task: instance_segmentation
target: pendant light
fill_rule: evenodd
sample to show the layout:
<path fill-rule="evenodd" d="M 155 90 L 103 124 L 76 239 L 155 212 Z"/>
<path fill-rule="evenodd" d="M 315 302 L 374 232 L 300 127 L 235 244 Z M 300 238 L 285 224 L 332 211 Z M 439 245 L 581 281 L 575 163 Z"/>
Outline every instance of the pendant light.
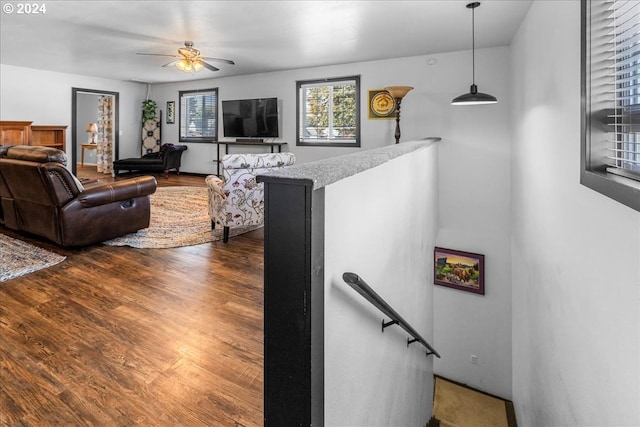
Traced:
<path fill-rule="evenodd" d="M 452 100 L 452 105 L 471 105 L 492 104 L 497 103 L 497 98 L 491 95 L 479 92 L 475 83 L 475 28 L 474 10 L 480 5 L 480 2 L 473 2 L 466 5 L 467 8 L 471 9 L 472 13 L 472 84 L 470 88 L 470 92 L 459 96 Z"/>

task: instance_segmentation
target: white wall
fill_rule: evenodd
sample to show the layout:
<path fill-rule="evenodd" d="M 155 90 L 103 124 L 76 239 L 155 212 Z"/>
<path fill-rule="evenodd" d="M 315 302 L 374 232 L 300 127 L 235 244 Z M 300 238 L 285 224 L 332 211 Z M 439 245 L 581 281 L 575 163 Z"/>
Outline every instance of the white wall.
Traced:
<path fill-rule="evenodd" d="M 519 426 L 640 426 L 640 213 L 613 201 L 579 184 L 580 142 L 580 1 L 535 1 L 512 44 L 513 106 L 514 136 L 512 170 L 513 392 Z"/>
<path fill-rule="evenodd" d="M 407 333 L 397 326 L 388 327 L 383 334 L 380 328 L 384 315 L 347 285 L 342 278 L 343 272 L 352 272 L 359 275 L 427 340 L 433 344 L 433 291 L 432 250 L 435 242 L 437 223 L 437 206 L 433 203 L 437 198 L 437 143 L 325 187 L 325 426 L 424 426 L 431 416 L 433 393 L 433 356 L 425 357 L 425 348 L 416 342 L 407 348 Z"/>
<path fill-rule="evenodd" d="M 140 152 L 141 105 L 146 93 L 146 85 L 120 81 L 95 78 L 72 74 L 57 73 L 0 64 L 0 120 L 29 120 L 41 125 L 68 125 L 66 151 L 69 158 L 71 157 L 71 117 L 72 87 L 119 92 L 120 118 L 119 125 L 122 132 L 120 139 L 120 158 L 138 156 Z M 83 132 L 78 138 L 84 140 L 88 136 Z M 70 158 L 69 165 L 75 160 Z"/>
<path fill-rule="evenodd" d="M 207 79 L 184 83 L 153 85 L 151 97 L 165 110 L 167 101 L 179 101 L 178 91 L 218 87 L 220 100 L 265 97 L 278 97 L 279 104 L 281 140 L 289 143 L 284 149 L 294 152 L 298 162 L 306 162 L 350 153 L 356 151 L 375 148 L 394 143 L 395 120 L 367 120 L 368 90 L 381 88 L 391 85 L 407 85 L 415 87 L 402 101 L 401 120 L 402 142 L 429 136 L 445 137 L 461 123 L 475 115 L 473 111 L 463 109 L 456 112 L 451 111 L 450 99 L 469 89 L 471 74 L 471 53 L 467 51 L 453 53 L 375 61 L 234 77 Z M 296 80 L 343 76 L 361 75 L 361 148 L 323 147 L 299 147 L 295 146 L 296 124 Z M 210 144 L 189 143 L 189 152 L 184 153 L 182 170 L 201 173 L 210 173 L 214 171 L 215 147 Z M 506 48 L 478 50 L 478 64 L 489 63 L 495 58 L 504 62 L 503 52 Z M 501 79 L 505 72 L 496 67 L 498 74 L 495 78 L 478 70 L 477 76 L 493 88 L 506 89 L 505 82 Z M 178 120 L 173 124 L 166 124 L 163 116 L 163 142 L 178 142 Z M 436 60 L 434 66 L 427 63 L 428 57 Z M 473 135 L 481 139 L 494 135 Z M 223 139 L 222 129 L 219 129 L 219 139 Z M 245 152 L 251 149 L 241 148 Z"/>
<path fill-rule="evenodd" d="M 437 104 L 442 125 L 436 133 L 444 138 L 440 148 L 439 197 L 440 230 L 437 241 L 438 246 L 477 253 L 485 255 L 485 296 L 444 287 L 436 286 L 434 291 L 435 307 L 434 311 L 435 341 L 443 357 L 435 361 L 435 370 L 437 374 L 465 383 L 484 391 L 511 399 L 511 290 L 509 238 L 510 234 L 509 206 L 510 200 L 510 179 L 509 162 L 511 142 L 509 113 L 511 106 L 509 95 L 509 48 L 476 51 L 476 81 L 480 92 L 490 93 L 498 98 L 498 104 L 477 106 L 453 106 L 449 104 L 453 97 L 465 92 L 469 71 L 469 52 L 462 54 L 454 53 L 442 55 L 440 62 L 448 66 L 435 70 L 429 77 L 435 92 L 428 90 L 431 103 Z M 471 363 L 471 355 L 477 356 L 477 365 Z"/>
<path fill-rule="evenodd" d="M 77 163 L 81 163 L 82 159 L 81 158 L 82 154 L 81 145 L 89 142 L 89 135 L 86 131 L 88 123 L 97 123 L 98 113 L 98 104 L 99 94 L 79 93 L 77 95 L 76 113 L 77 115 L 76 129 L 77 133 L 77 150 L 78 156 Z M 96 165 L 96 150 L 85 150 L 85 154 L 84 165 Z"/>

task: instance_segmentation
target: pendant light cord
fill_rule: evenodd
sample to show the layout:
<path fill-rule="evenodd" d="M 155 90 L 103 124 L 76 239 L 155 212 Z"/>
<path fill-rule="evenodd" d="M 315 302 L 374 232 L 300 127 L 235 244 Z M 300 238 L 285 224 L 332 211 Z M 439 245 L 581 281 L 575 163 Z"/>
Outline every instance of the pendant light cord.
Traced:
<path fill-rule="evenodd" d="M 492 104 L 497 103 L 497 98 L 488 94 L 479 92 L 475 83 L 475 11 L 474 9 L 480 6 L 480 2 L 473 2 L 466 5 L 467 9 L 472 9 L 472 84 L 468 93 L 466 93 L 457 97 L 452 100 L 452 105 L 469 105 Z"/>
<path fill-rule="evenodd" d="M 475 14 L 475 7 L 473 7 L 472 10 L 472 81 L 475 86 L 475 18 L 474 20 Z"/>

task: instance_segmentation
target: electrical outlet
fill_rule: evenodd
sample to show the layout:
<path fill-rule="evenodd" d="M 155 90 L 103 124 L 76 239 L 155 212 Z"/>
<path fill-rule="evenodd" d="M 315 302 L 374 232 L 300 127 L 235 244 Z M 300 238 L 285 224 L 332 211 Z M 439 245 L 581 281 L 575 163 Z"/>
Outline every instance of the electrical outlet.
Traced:
<path fill-rule="evenodd" d="M 472 354 L 470 357 L 470 362 L 475 365 L 477 365 L 477 356 Z"/>

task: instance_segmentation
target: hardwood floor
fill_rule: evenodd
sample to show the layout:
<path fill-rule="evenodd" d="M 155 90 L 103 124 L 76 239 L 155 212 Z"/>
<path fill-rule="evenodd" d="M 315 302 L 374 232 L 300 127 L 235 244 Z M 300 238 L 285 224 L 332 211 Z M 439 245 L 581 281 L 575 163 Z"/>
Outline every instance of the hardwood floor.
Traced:
<path fill-rule="evenodd" d="M 262 229 L 232 238 L 228 244 L 219 242 L 173 249 L 139 249 L 98 245 L 76 250 L 65 249 L 35 238 L 17 234 L 1 226 L 1 232 L 67 256 L 61 264 L 0 284 L 0 426 L 258 426 L 263 424 L 263 237 Z M 158 185 L 204 185 L 204 177 L 181 175 L 167 180 L 158 175 Z"/>
<path fill-rule="evenodd" d="M 156 173 L 152 174 L 156 179 L 159 186 L 205 186 L 205 175 L 198 175 L 184 174 L 176 175 L 175 171 L 171 171 L 168 179 L 164 177 L 162 173 Z M 109 175 L 99 174 L 96 170 L 96 166 L 85 165 L 82 169 L 78 163 L 76 176 L 81 179 L 98 179 L 103 182 L 109 182 L 118 181 L 133 177 L 139 176 L 150 175 L 147 173 L 127 173 L 119 175 L 117 178 L 113 178 Z"/>

